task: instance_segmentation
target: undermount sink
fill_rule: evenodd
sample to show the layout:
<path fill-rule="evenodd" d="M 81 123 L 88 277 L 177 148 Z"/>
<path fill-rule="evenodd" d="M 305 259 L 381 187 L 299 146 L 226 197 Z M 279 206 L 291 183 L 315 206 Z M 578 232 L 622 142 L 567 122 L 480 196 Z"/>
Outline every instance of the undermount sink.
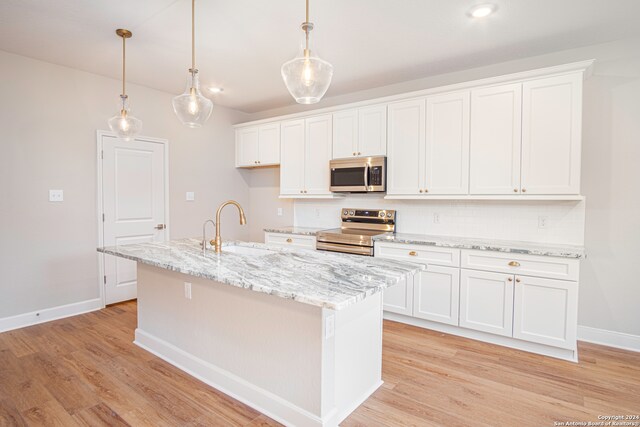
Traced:
<path fill-rule="evenodd" d="M 235 253 L 243 255 L 261 256 L 269 254 L 275 252 L 268 249 L 252 247 L 248 246 L 232 245 L 222 245 L 222 253 Z"/>

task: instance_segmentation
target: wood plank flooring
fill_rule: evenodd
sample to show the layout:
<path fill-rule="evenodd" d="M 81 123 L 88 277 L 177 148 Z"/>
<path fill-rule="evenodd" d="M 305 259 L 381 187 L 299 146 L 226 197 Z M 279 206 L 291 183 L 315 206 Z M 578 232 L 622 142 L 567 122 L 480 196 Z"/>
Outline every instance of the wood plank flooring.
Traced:
<path fill-rule="evenodd" d="M 597 415 L 640 414 L 640 354 L 580 342 L 580 364 L 575 364 L 391 322 L 384 321 L 383 386 L 343 422 L 342 426 L 553 426 L 555 421 L 597 421 Z M 100 311 L 0 334 L 0 426 L 275 426 L 279 424 L 247 406 L 219 392 L 132 344 L 136 320 L 136 302 L 128 302 Z"/>

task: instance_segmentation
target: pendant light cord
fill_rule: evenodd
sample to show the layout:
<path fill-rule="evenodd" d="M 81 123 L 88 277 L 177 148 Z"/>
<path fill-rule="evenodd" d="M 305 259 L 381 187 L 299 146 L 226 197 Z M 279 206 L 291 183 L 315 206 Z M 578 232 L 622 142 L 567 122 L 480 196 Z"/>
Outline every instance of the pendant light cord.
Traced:
<path fill-rule="evenodd" d="M 195 62 L 195 0 L 192 0 L 192 69 L 192 73 L 194 73 L 196 69 Z"/>
<path fill-rule="evenodd" d="M 122 35 L 123 46 L 123 50 L 122 48 L 123 53 L 122 70 L 123 81 L 122 84 L 122 97 L 126 97 L 125 85 L 126 77 L 126 37 Z"/>
<path fill-rule="evenodd" d="M 304 50 L 305 57 L 309 57 L 309 5 L 309 0 L 306 0 L 306 9 L 305 30 L 305 52 Z"/>

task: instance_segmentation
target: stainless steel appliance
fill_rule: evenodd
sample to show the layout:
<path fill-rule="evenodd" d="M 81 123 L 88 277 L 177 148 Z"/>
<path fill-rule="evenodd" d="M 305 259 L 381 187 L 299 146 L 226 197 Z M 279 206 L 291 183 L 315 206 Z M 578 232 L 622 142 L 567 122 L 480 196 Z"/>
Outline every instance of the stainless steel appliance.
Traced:
<path fill-rule="evenodd" d="M 361 192 L 386 192 L 386 157 L 369 157 L 353 159 L 339 159 L 330 161 L 330 191 L 335 192 L 359 193 Z"/>
<path fill-rule="evenodd" d="M 322 231 L 316 234 L 317 241 L 316 248 L 322 250 L 373 256 L 374 252 L 373 237 L 377 235 L 389 232 L 395 232 L 396 210 L 358 209 L 342 209 L 341 214 L 342 225 L 341 228 Z"/>

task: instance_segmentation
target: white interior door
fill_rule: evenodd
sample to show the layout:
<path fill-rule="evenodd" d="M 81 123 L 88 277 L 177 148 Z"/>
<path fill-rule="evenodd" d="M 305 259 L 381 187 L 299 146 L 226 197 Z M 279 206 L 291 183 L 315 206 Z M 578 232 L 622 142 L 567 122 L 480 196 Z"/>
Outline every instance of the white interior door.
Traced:
<path fill-rule="evenodd" d="M 166 173 L 165 145 L 158 142 L 146 141 L 142 139 L 126 142 L 109 135 L 102 135 L 100 143 L 102 152 L 102 196 L 103 218 L 102 229 L 103 245 L 110 246 L 165 240 L 168 236 L 166 225 L 166 207 L 165 200 L 167 184 Z M 137 298 L 136 263 L 122 258 L 104 255 L 105 304 L 109 304 Z"/>

